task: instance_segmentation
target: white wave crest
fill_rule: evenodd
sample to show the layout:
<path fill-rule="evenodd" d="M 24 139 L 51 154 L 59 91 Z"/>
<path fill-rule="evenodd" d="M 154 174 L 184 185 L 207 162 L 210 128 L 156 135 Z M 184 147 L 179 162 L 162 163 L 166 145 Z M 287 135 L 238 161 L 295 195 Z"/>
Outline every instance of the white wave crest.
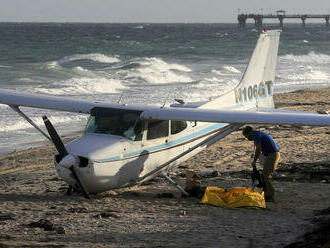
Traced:
<path fill-rule="evenodd" d="M 183 65 L 172 63 L 168 63 L 158 58 L 147 58 L 141 62 L 140 61 L 141 67 L 136 68 L 129 72 L 126 79 L 135 78 L 142 79 L 149 83 L 166 83 L 189 82 L 193 81 L 188 75 L 182 74 L 178 74 L 181 72 L 186 73 L 191 71 L 191 69 Z"/>
<path fill-rule="evenodd" d="M 115 79 L 101 78 L 93 78 L 84 77 L 80 78 L 72 78 L 64 81 L 57 84 L 56 88 L 36 88 L 35 91 L 38 92 L 57 95 L 67 95 L 67 94 L 71 95 L 103 93 L 103 94 L 112 93 L 117 93 L 122 89 L 126 88 L 120 81 Z"/>
<path fill-rule="evenodd" d="M 212 82 L 216 83 L 223 82 L 224 82 L 224 79 L 220 79 L 216 77 L 211 77 L 213 78 L 204 78 L 203 81 Z"/>
<path fill-rule="evenodd" d="M 27 129 L 29 128 L 33 128 L 29 123 L 24 120 L 18 119 L 20 120 L 16 120 L 6 121 L 2 122 L 0 126 L 0 132 L 9 132 Z M 85 116 L 81 116 L 77 115 L 78 116 L 54 116 L 49 118 L 53 124 L 65 123 L 70 122 L 84 121 L 86 118 Z M 41 127 L 45 126 L 41 117 L 31 117 L 32 121 L 37 124 L 37 126 Z"/>
<path fill-rule="evenodd" d="M 215 69 L 211 71 L 212 73 L 218 75 L 222 76 L 226 75 L 226 74 L 218 70 L 215 70 Z"/>
<path fill-rule="evenodd" d="M 210 71 L 214 74 L 222 76 L 228 75 L 230 72 L 230 74 L 234 73 L 239 74 L 241 73 L 239 70 L 232 66 L 230 66 L 226 65 L 228 66 L 223 66 L 221 70 L 212 69 L 214 70 Z"/>
<path fill-rule="evenodd" d="M 295 62 L 302 63 L 306 63 L 311 64 L 309 63 L 318 64 L 325 64 L 330 63 L 330 55 L 324 54 L 316 53 L 312 51 L 306 55 L 297 55 L 289 54 L 281 56 L 279 58 L 281 62 L 285 62 L 290 63 Z"/>
<path fill-rule="evenodd" d="M 57 68 L 61 67 L 57 61 L 52 61 L 47 63 L 46 62 L 45 67 L 50 70 L 59 69 Z M 42 68 L 45 66 L 40 66 L 40 68 Z"/>
<path fill-rule="evenodd" d="M 136 29 L 144 29 L 144 26 L 143 25 L 139 25 L 134 27 Z"/>
<path fill-rule="evenodd" d="M 80 66 L 79 66 L 72 68 L 72 71 L 77 74 L 81 76 L 93 77 L 97 77 L 97 74 L 94 72 Z"/>
<path fill-rule="evenodd" d="M 39 81 L 40 80 L 25 77 L 21 77 L 23 78 L 18 78 L 17 81 L 22 82 L 30 83 Z"/>
<path fill-rule="evenodd" d="M 173 72 L 167 71 L 162 72 L 160 71 L 156 71 L 149 68 L 144 68 L 146 69 L 138 69 L 138 73 L 134 75 L 134 72 L 132 76 L 141 78 L 147 82 L 150 83 L 156 83 L 154 84 L 161 83 L 170 83 L 185 82 L 189 82 L 193 81 L 189 76 L 179 75 Z"/>
<path fill-rule="evenodd" d="M 81 72 L 88 72 L 89 70 L 79 66 L 72 68 L 76 71 Z"/>
<path fill-rule="evenodd" d="M 223 66 L 224 69 L 230 72 L 239 73 L 241 73 L 239 70 L 232 66 Z"/>
<path fill-rule="evenodd" d="M 321 71 L 315 70 L 311 70 L 303 73 L 298 73 L 300 74 L 294 73 L 289 75 L 286 77 L 290 80 L 311 81 L 311 80 L 314 81 L 327 80 L 329 79 L 329 75 L 326 73 Z"/>
<path fill-rule="evenodd" d="M 182 96 L 180 96 L 184 99 L 194 99 L 194 101 L 209 101 L 218 97 L 222 95 L 232 89 L 238 82 L 239 81 L 234 79 L 224 83 L 225 82 L 220 82 L 216 87 L 212 84 L 211 88 L 209 83 L 205 81 L 200 83 L 193 89 L 182 92 Z"/>
<path fill-rule="evenodd" d="M 191 69 L 183 65 L 178 64 L 174 63 L 168 63 L 158 58 L 153 57 L 151 58 L 146 58 L 145 61 L 141 62 L 141 66 L 142 65 L 154 68 L 160 71 L 174 70 L 186 72 L 191 72 Z"/>
<path fill-rule="evenodd" d="M 93 53 L 89 54 L 78 54 L 67 56 L 57 61 L 54 61 L 47 64 L 55 63 L 55 65 L 66 63 L 79 60 L 91 60 L 96 62 L 107 63 L 115 63 L 120 62 L 120 58 L 119 60 L 118 56 L 109 56 L 102 54 L 96 53 Z"/>

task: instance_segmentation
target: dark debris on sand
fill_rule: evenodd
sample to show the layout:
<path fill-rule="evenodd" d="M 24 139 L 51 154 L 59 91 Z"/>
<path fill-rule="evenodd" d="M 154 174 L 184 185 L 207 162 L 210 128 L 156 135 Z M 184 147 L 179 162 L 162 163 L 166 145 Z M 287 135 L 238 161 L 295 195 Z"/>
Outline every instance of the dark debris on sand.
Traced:
<path fill-rule="evenodd" d="M 43 231 L 54 231 L 58 234 L 65 234 L 65 228 L 61 226 L 57 226 L 53 223 L 50 221 L 46 219 L 40 219 L 40 220 L 36 222 L 32 222 L 26 225 L 27 227 L 34 228 L 41 228 L 45 230 Z"/>
<path fill-rule="evenodd" d="M 0 222 L 3 221 L 11 220 L 15 220 L 14 215 L 12 214 L 2 214 L 0 211 Z"/>
<path fill-rule="evenodd" d="M 330 207 L 327 207 L 329 208 L 316 212 L 315 216 L 311 221 L 314 225 L 314 229 L 310 232 L 306 233 L 301 237 L 299 237 L 297 241 L 289 245 L 285 246 L 285 248 L 311 248 L 309 247 L 318 248 L 323 248 L 330 247 Z"/>
<path fill-rule="evenodd" d="M 276 170 L 273 175 L 273 180 L 278 181 L 302 182 L 309 183 L 330 183 L 330 164 L 323 162 L 317 162 L 313 163 L 280 163 L 278 168 Z M 251 170 L 241 170 L 239 171 L 228 171 L 222 174 L 225 176 L 235 178 L 242 178 L 247 179 L 251 178 Z"/>

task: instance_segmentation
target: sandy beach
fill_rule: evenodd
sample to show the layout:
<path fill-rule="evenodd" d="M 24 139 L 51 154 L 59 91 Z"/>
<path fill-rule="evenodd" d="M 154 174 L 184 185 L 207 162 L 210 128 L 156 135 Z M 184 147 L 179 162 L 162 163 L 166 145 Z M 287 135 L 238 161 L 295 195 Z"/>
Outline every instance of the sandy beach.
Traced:
<path fill-rule="evenodd" d="M 330 127 L 261 126 L 257 129 L 264 130 L 273 136 L 281 150 L 281 160 L 273 182 L 276 192 L 276 202 L 267 204 L 267 209 L 223 208 L 202 204 L 198 198 L 182 198 L 179 191 L 165 182 L 162 178 L 157 178 L 141 186 L 109 191 L 86 199 L 76 194 L 69 196 L 65 194 L 67 186 L 57 175 L 53 167 L 53 155 L 55 151 L 52 145 L 0 156 L 0 247 L 330 247 Z M 221 140 L 171 171 L 171 176 L 183 186 L 185 182 L 185 174 L 188 169 L 200 172 L 206 176 L 202 178 L 202 186 L 215 186 L 224 188 L 241 187 L 251 187 L 251 179 L 250 156 L 253 151 L 253 144 L 244 139 L 240 130 Z M 310 111 L 330 111 L 330 88 L 300 90 L 298 92 L 278 94 L 273 97 L 277 108 Z"/>

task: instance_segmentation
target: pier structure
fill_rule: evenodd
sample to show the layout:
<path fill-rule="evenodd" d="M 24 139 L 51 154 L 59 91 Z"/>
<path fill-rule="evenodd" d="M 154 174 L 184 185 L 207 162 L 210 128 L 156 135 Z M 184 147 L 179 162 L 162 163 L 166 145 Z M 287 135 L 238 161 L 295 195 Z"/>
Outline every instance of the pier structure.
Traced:
<path fill-rule="evenodd" d="M 284 19 L 300 19 L 302 23 L 303 28 L 305 28 L 306 23 L 306 19 L 324 19 L 326 27 L 329 27 L 330 14 L 286 14 L 286 12 L 282 10 L 278 10 L 275 14 L 265 14 L 267 15 L 261 14 L 238 14 L 238 18 L 237 16 L 239 28 L 245 28 L 248 19 L 253 19 L 256 27 L 261 28 L 263 24 L 264 19 L 278 19 L 279 21 L 280 27 L 283 28 L 284 23 Z"/>

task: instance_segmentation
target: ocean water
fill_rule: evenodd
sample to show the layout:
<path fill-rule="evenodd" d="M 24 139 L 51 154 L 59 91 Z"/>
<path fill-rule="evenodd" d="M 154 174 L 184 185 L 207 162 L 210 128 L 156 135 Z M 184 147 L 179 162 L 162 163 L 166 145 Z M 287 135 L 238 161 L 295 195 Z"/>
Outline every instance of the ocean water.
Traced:
<path fill-rule="evenodd" d="M 0 88 L 11 89 L 21 92 L 48 94 L 90 100 L 106 101 L 116 103 L 169 105 L 177 98 L 193 101 L 206 100 L 224 93 L 232 88 L 239 82 L 255 46 L 260 31 L 251 26 L 244 30 L 237 30 L 237 24 L 74 24 L 38 23 L 0 23 Z M 296 90 L 301 88 L 330 86 L 330 30 L 323 24 L 309 24 L 305 30 L 298 24 L 287 24 L 281 35 L 275 89 L 275 93 Z M 0 153 L 6 153 L 38 145 L 44 138 L 23 119 L 5 105 L 0 105 Z M 61 135 L 83 130 L 87 116 L 69 113 L 27 108 L 21 109 L 43 128 L 41 116 L 45 114 L 49 117 Z"/>

